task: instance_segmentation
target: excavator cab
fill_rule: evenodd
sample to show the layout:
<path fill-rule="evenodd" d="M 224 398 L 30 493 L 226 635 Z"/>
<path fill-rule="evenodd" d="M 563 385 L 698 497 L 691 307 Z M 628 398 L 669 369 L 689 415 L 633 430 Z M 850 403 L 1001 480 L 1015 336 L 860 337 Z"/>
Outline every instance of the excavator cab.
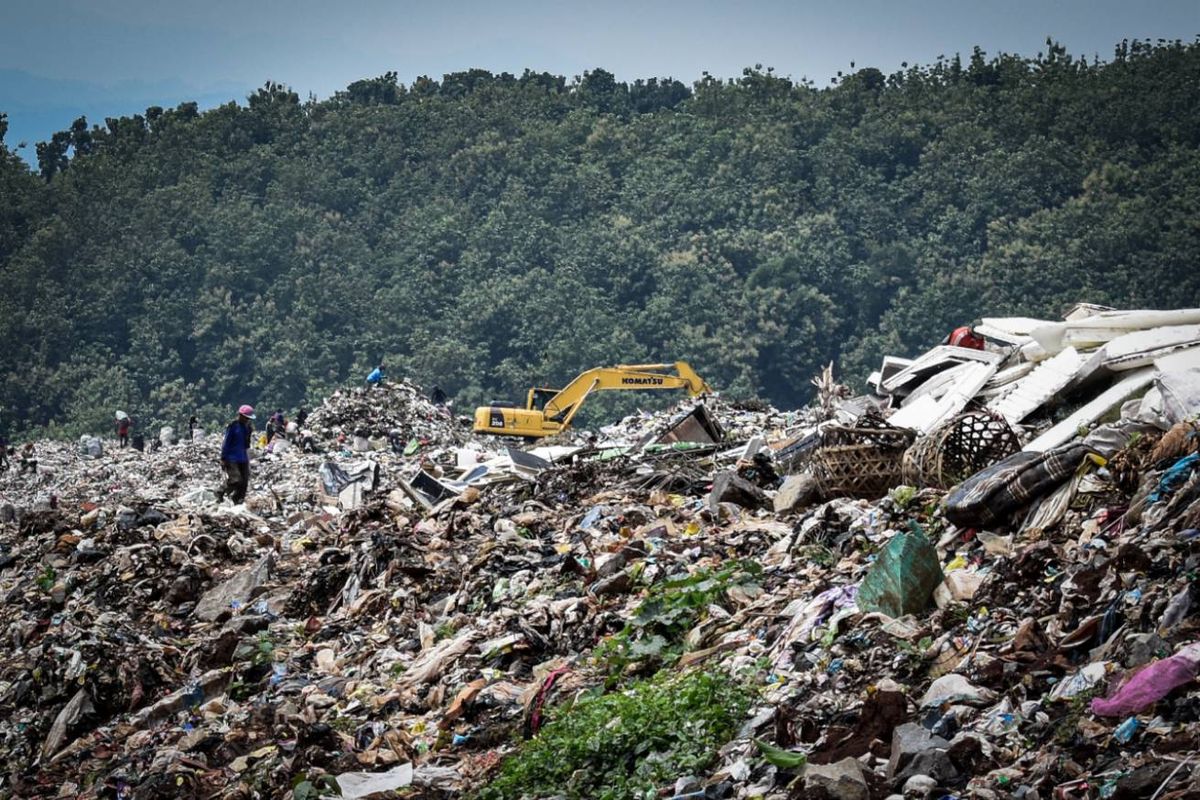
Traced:
<path fill-rule="evenodd" d="M 529 389 L 526 410 L 545 413 L 548 404 L 561 394 L 562 390 L 541 387 Z M 570 407 L 561 409 L 544 419 L 557 423 L 562 422 L 570 412 Z"/>
<path fill-rule="evenodd" d="M 543 411 L 547 403 L 560 393 L 561 389 L 541 388 L 530 388 L 526 406 L 527 410 Z"/>

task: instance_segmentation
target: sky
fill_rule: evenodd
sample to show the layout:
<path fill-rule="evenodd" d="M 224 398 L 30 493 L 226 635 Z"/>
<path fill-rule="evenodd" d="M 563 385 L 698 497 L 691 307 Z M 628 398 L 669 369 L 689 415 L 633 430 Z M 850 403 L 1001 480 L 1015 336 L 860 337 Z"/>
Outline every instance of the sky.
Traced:
<path fill-rule="evenodd" d="M 776 73 L 825 85 L 840 71 L 871 66 L 887 72 L 982 47 L 989 54 L 1004 52 L 1035 56 L 1052 36 L 1073 54 L 1108 59 L 1122 38 L 1195 40 L 1200 33 L 1200 0 L 742 0 L 541 2 L 537 0 L 413 2 L 406 0 L 44 0 L 0 0 L 0 111 L 9 114 L 8 147 L 28 142 L 21 155 L 33 160 L 33 145 L 85 114 L 91 122 L 195 99 L 204 108 L 244 97 L 269 80 L 287 84 L 302 96 L 324 98 L 354 81 L 395 70 L 404 84 L 418 77 L 474 68 L 520 73 L 526 68 L 573 77 L 600 66 L 623 80 L 670 76 L 690 84 L 704 73 L 734 78 L 747 66 L 775 67 Z"/>

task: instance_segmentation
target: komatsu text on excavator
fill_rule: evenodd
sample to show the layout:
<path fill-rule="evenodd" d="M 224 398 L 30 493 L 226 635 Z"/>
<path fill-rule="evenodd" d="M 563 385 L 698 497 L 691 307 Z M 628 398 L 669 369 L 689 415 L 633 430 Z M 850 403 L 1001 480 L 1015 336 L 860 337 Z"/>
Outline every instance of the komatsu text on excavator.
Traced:
<path fill-rule="evenodd" d="M 474 420 L 474 432 L 532 438 L 541 438 L 559 433 L 568 428 L 585 400 L 593 391 L 618 390 L 686 389 L 692 397 L 713 391 L 685 361 L 671 364 L 621 365 L 591 369 L 580 374 L 563 389 L 533 388 L 529 390 L 525 407 L 520 409 L 514 405 L 493 405 L 476 408 Z"/>

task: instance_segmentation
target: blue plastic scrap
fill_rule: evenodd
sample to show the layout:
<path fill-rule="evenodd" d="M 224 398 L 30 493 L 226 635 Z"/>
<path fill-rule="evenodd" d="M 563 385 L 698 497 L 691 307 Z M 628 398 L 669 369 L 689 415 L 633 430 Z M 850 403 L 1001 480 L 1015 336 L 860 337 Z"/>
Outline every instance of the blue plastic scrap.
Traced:
<path fill-rule="evenodd" d="M 1152 503 L 1158 502 L 1165 497 L 1172 495 L 1186 482 L 1195 468 L 1200 462 L 1200 453 L 1195 453 L 1184 457 L 1175 462 L 1161 477 L 1155 491 L 1150 494 L 1148 499 Z"/>
<path fill-rule="evenodd" d="M 1129 717 L 1119 726 L 1114 730 L 1113 737 L 1119 742 L 1124 744 L 1130 742 L 1138 730 L 1140 725 L 1139 720 L 1135 717 Z"/>

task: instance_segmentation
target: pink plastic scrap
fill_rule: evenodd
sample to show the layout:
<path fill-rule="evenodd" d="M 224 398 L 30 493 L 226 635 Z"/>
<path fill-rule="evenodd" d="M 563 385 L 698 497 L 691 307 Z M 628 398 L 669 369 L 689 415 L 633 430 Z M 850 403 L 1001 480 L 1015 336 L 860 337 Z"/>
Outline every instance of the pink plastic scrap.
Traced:
<path fill-rule="evenodd" d="M 1090 707 L 1093 713 L 1100 716 L 1121 717 L 1135 714 L 1152 705 L 1174 689 L 1193 680 L 1200 669 L 1200 644 L 1194 643 L 1186 646 L 1173 656 L 1155 662 L 1145 667 L 1128 678 L 1107 699 L 1095 698 Z"/>

